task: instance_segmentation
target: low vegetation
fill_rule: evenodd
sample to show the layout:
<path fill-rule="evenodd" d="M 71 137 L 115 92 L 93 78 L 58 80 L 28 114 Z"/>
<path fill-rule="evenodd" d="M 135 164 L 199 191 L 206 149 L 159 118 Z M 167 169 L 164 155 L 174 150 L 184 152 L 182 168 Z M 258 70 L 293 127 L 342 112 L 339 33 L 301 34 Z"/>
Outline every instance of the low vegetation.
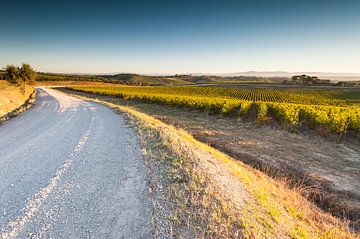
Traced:
<path fill-rule="evenodd" d="M 272 88 L 256 88 L 252 87 L 236 88 L 203 87 L 190 87 L 186 86 L 168 87 L 137 87 L 115 86 L 112 88 L 107 88 L 107 92 L 118 92 L 137 93 L 177 95 L 186 96 L 204 96 L 214 98 L 236 99 L 246 101 L 271 102 L 300 104 L 323 105 L 347 106 L 356 104 L 360 105 L 360 90 L 323 90 L 290 88 L 282 88 L 278 89 Z"/>
<path fill-rule="evenodd" d="M 70 89 L 103 95 L 117 96 L 121 98 L 139 100 L 193 109 L 208 110 L 214 113 L 231 114 L 238 114 L 246 117 L 251 114 L 255 114 L 259 122 L 266 122 L 272 117 L 276 119 L 289 129 L 294 130 L 298 127 L 303 126 L 311 128 L 321 127 L 327 130 L 341 135 L 348 130 L 352 131 L 356 134 L 360 134 L 360 94 L 352 94 L 351 92 L 339 91 L 329 91 L 323 90 L 318 92 L 306 90 L 281 90 L 259 89 L 233 89 L 198 87 L 132 87 L 121 86 L 117 87 L 73 87 Z"/>

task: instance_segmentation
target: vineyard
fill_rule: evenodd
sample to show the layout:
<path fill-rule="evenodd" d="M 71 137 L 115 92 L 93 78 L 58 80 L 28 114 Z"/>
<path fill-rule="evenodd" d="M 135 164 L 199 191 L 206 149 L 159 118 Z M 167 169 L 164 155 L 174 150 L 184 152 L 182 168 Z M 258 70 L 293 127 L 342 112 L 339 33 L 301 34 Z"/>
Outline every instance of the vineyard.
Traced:
<path fill-rule="evenodd" d="M 174 87 L 138 87 L 121 86 L 117 87 L 108 87 L 106 91 L 137 93 L 159 94 L 191 96 L 203 96 L 217 98 L 222 98 L 235 99 L 249 101 L 276 102 L 302 104 L 329 105 L 346 106 L 356 104 L 360 104 L 360 91 L 332 90 L 295 89 L 284 89 L 262 88 L 228 88 L 206 87 L 188 87 L 184 86 Z"/>
<path fill-rule="evenodd" d="M 121 86 L 117 87 L 73 87 L 70 89 L 103 95 L 109 95 L 127 99 L 133 99 L 193 109 L 208 110 L 217 113 L 228 114 L 233 113 L 237 113 L 242 116 L 246 116 L 251 112 L 255 111 L 259 122 L 265 122 L 271 114 L 280 122 L 292 129 L 304 123 L 308 128 L 314 128 L 319 126 L 324 127 L 333 132 L 341 133 L 347 129 L 360 133 L 360 93 L 341 90 L 324 90 L 290 89 L 250 88 L 225 88 L 203 87 L 142 87 Z"/>

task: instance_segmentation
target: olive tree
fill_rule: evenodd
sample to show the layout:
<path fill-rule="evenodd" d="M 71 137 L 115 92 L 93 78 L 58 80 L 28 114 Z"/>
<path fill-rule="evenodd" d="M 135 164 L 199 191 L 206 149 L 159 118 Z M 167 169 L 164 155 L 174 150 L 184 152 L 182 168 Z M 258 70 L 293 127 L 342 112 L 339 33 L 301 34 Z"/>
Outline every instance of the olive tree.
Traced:
<path fill-rule="evenodd" d="M 35 83 L 36 78 L 37 76 L 36 72 L 32 69 L 30 65 L 23 62 L 21 67 L 20 67 L 13 65 L 9 65 L 6 67 L 5 76 L 5 80 L 6 80 L 11 84 L 20 87 L 20 91 L 24 94 L 26 90 L 26 84 L 30 85 Z"/>
<path fill-rule="evenodd" d="M 20 76 L 20 72 L 18 67 L 13 65 L 9 65 L 6 67 L 5 74 L 5 80 L 7 80 L 9 84 L 16 85 L 18 86 Z"/>

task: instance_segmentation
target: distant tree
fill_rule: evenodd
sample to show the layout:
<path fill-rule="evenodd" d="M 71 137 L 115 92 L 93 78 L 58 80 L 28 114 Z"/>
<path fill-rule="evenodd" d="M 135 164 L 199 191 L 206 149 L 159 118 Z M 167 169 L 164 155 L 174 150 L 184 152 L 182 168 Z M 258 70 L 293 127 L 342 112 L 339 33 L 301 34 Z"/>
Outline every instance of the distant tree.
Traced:
<path fill-rule="evenodd" d="M 31 85 L 35 83 L 37 76 L 36 72 L 33 70 L 29 64 L 22 63 L 22 65 L 20 68 L 17 66 L 13 65 L 9 65 L 6 67 L 5 74 L 5 80 L 7 80 L 9 84 L 14 85 L 20 87 L 20 91 L 24 94 L 25 94 L 26 88 L 26 84 Z"/>
<path fill-rule="evenodd" d="M 291 78 L 294 83 L 302 83 L 304 85 L 310 85 L 317 84 L 319 82 L 319 78 L 315 76 L 301 75 L 294 75 L 296 76 L 292 76 Z"/>
<path fill-rule="evenodd" d="M 295 75 L 291 77 L 292 81 L 295 81 L 293 82 L 298 81 L 300 80 L 300 76 L 296 75 Z"/>

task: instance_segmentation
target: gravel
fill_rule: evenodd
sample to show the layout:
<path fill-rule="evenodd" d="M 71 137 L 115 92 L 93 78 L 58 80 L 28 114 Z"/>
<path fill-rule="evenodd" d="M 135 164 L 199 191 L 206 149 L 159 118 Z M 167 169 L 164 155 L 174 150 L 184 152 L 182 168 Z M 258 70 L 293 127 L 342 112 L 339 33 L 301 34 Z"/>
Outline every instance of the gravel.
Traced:
<path fill-rule="evenodd" d="M 149 207 L 147 172 L 138 140 L 132 129 L 126 124 L 122 115 L 115 113 L 104 106 L 61 94 L 47 88 L 39 88 L 36 105 L 16 118 L 3 124 L 0 129 L 0 238 L 151 238 L 151 217 Z"/>

